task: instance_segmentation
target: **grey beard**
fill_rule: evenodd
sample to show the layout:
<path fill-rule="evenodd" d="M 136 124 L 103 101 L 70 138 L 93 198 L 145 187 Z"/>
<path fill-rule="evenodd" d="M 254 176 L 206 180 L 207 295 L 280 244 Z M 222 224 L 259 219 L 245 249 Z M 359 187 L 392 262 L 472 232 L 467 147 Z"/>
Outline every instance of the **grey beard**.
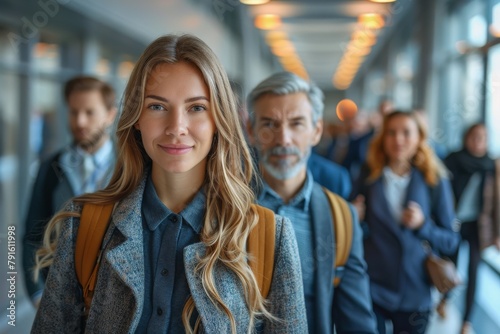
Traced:
<path fill-rule="evenodd" d="M 289 166 L 289 164 L 284 163 L 277 167 L 267 161 L 270 154 L 268 154 L 265 156 L 261 156 L 261 162 L 265 169 L 270 175 L 276 179 L 281 180 L 286 180 L 295 177 L 306 165 L 309 158 L 311 154 L 311 148 L 309 148 L 302 157 L 299 155 L 299 160 L 294 164 L 296 165 Z"/>

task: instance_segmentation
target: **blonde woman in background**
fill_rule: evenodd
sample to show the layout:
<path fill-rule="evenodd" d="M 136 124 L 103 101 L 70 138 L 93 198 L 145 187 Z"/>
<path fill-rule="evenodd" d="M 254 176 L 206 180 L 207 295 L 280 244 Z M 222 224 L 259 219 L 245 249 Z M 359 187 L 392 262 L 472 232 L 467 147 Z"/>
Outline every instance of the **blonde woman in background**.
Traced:
<path fill-rule="evenodd" d="M 290 221 L 276 215 L 276 247 L 273 278 L 268 299 L 262 297 L 254 275 L 249 266 L 246 246 L 248 235 L 259 219 L 252 205 L 255 196 L 249 186 L 253 173 L 252 162 L 238 119 L 237 110 L 227 76 L 212 50 L 197 37 L 167 35 L 156 40 L 147 48 L 135 66 L 125 92 L 123 110 L 118 126 L 118 158 L 115 171 L 108 187 L 101 191 L 76 198 L 61 212 L 52 219 L 45 234 L 44 247 L 38 253 L 38 269 L 50 266 L 46 287 L 33 327 L 32 333 L 71 332 L 141 333 L 151 332 L 172 333 L 251 333 L 256 329 L 266 333 L 307 333 L 307 327 L 298 252 Z M 95 291 L 86 321 L 82 321 L 84 310 L 81 288 L 75 275 L 74 252 L 81 208 L 84 203 L 117 203 L 104 239 L 104 249 Z"/>
<path fill-rule="evenodd" d="M 386 334 L 385 321 L 390 320 L 393 326 L 393 333 L 424 333 L 428 323 L 431 306 L 431 285 L 425 269 L 424 262 L 427 256 L 428 247 L 438 254 L 450 255 L 454 253 L 459 241 L 459 235 L 451 228 L 455 218 L 454 214 L 451 188 L 448 180 L 444 178 L 445 170 L 428 145 L 426 130 L 417 116 L 410 112 L 395 111 L 385 116 L 381 130 L 371 143 L 367 159 L 367 166 L 354 186 L 351 197 L 360 214 L 360 220 L 364 220 L 364 254 L 368 267 L 371 295 L 380 334 Z"/>

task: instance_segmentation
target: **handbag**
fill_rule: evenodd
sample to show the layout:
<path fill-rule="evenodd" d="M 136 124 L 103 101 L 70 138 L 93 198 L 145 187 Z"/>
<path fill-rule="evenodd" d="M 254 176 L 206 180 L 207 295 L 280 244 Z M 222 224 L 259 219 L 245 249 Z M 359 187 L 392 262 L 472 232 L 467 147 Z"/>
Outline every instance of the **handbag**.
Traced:
<path fill-rule="evenodd" d="M 456 266 L 451 260 L 442 258 L 433 253 L 430 245 L 428 241 L 424 241 L 422 244 L 427 254 L 427 257 L 425 263 L 426 270 L 430 278 L 432 285 L 434 285 L 440 293 L 446 293 L 458 285 L 462 283 L 457 271 Z M 430 199 L 433 204 L 431 210 L 433 212 L 437 209 L 434 204 L 437 203 L 436 198 L 437 194 L 434 188 L 429 188 L 430 194 Z"/>
<path fill-rule="evenodd" d="M 461 284 L 461 280 L 459 276 L 455 265 L 452 261 L 448 259 L 444 259 L 436 255 L 431 252 L 425 261 L 425 265 L 430 278 L 432 283 L 437 289 L 441 293 L 445 293 L 452 289 L 458 285 Z"/>

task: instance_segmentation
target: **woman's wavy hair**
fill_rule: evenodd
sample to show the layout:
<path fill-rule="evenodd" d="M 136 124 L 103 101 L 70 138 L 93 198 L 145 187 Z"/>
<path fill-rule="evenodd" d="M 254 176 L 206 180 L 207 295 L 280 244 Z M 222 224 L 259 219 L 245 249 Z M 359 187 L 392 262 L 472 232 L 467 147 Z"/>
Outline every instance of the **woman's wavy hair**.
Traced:
<path fill-rule="evenodd" d="M 140 133 L 134 127 L 140 116 L 144 101 L 145 87 L 150 74 L 156 66 L 166 63 L 188 62 L 196 66 L 201 72 L 210 92 L 210 102 L 217 131 L 207 159 L 207 167 L 204 186 L 207 200 L 203 227 L 200 238 L 206 246 L 206 254 L 201 257 L 197 269 L 201 276 L 204 289 L 214 304 L 225 312 L 231 323 L 232 333 L 236 333 L 236 324 L 234 316 L 222 300 L 214 280 L 214 266 L 219 265 L 225 266 L 235 274 L 241 284 L 251 319 L 249 333 L 255 323 L 256 317 L 263 316 L 275 319 L 266 309 L 265 301 L 260 292 L 255 277 L 248 264 L 246 245 L 249 234 L 258 221 L 258 215 L 251 205 L 254 201 L 254 194 L 249 185 L 254 172 L 252 159 L 239 122 L 236 103 L 227 75 L 213 51 L 201 40 L 191 35 L 167 35 L 157 39 L 148 46 L 136 64 L 127 85 L 122 102 L 122 111 L 117 128 L 117 160 L 114 172 L 109 184 L 104 190 L 75 198 L 73 202 L 82 204 L 89 202 L 102 204 L 118 202 L 138 187 L 151 161 L 142 144 Z M 69 212 L 60 212 L 50 221 L 44 236 L 44 246 L 37 253 L 37 271 L 52 263 L 61 224 L 68 217 L 78 217 L 79 213 Z M 183 323 L 188 333 L 198 332 L 200 321 L 199 317 L 193 329 L 189 323 L 195 307 L 191 296 L 183 309 Z"/>
<path fill-rule="evenodd" d="M 427 184 L 433 186 L 438 185 L 439 179 L 446 176 L 446 170 L 445 168 L 428 143 L 428 137 L 427 130 L 420 116 L 416 112 L 394 111 L 384 116 L 382 127 L 370 144 L 367 156 L 367 165 L 370 171 L 368 178 L 368 182 L 373 182 L 381 176 L 383 169 L 388 163 L 388 157 L 384 149 L 384 140 L 386 135 L 388 123 L 395 118 L 402 117 L 406 117 L 411 119 L 416 123 L 419 134 L 419 143 L 416 152 L 409 162 L 422 173 Z"/>

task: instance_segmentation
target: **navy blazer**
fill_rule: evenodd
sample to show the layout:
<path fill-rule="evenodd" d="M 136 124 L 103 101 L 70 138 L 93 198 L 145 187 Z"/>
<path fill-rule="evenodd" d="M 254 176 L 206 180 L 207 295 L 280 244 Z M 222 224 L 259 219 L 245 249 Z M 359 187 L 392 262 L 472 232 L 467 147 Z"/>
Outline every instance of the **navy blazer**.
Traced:
<path fill-rule="evenodd" d="M 427 256 L 425 244 L 429 244 L 434 252 L 445 255 L 451 255 L 456 251 L 460 239 L 458 233 L 453 229 L 455 220 L 451 188 L 448 179 L 441 179 L 438 184 L 432 189 L 425 182 L 423 174 L 419 170 L 413 169 L 407 191 L 405 203 L 412 201 L 419 204 L 426 220 L 420 229 L 414 231 L 406 228 L 393 218 L 385 195 L 383 176 L 371 183 L 367 183 L 365 175 L 361 175 L 350 196 L 351 200 L 361 193 L 365 196 L 366 209 L 365 216 L 366 225 L 364 245 L 373 302 L 378 305 L 390 311 L 427 311 L 431 309 L 431 284 L 425 269 L 424 262 Z"/>
<path fill-rule="evenodd" d="M 346 168 L 331 161 L 315 153 L 312 153 L 308 161 L 308 168 L 311 172 L 315 181 L 335 193 L 347 200 L 352 188 L 349 173 Z"/>
<path fill-rule="evenodd" d="M 362 234 L 357 217 L 351 206 L 351 213 L 353 217 L 353 240 L 350 254 L 346 264 L 340 285 L 335 289 L 333 285 L 334 273 L 333 266 L 335 258 L 335 237 L 331 210 L 324 210 L 330 207 L 328 200 L 321 186 L 315 182 L 313 189 L 310 202 L 312 226 L 314 238 L 315 266 L 315 320 L 317 333 L 328 334 L 334 334 L 333 326 L 335 322 L 336 333 L 376 333 L 376 323 L 372 309 L 369 288 L 369 281 L 366 271 L 366 264 L 363 258 Z"/>

